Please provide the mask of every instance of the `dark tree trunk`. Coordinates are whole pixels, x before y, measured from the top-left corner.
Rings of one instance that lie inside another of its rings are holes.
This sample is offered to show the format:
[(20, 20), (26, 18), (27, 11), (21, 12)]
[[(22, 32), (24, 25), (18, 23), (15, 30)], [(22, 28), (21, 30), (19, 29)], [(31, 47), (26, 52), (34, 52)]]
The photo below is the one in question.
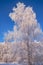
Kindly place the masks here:
[(27, 42), (27, 46), (28, 56), (28, 64), (31, 65), (32, 65), (31, 60), (31, 54), (29, 42)]

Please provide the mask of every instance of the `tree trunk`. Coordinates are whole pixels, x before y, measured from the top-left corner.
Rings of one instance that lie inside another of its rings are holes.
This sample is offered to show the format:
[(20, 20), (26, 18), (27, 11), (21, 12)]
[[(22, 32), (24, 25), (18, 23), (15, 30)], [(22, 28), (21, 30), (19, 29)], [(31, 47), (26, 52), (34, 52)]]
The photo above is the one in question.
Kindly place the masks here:
[(27, 46), (28, 56), (28, 65), (32, 65), (31, 60), (30, 61), (31, 57), (31, 52), (29, 44), (29, 42), (27, 42)]

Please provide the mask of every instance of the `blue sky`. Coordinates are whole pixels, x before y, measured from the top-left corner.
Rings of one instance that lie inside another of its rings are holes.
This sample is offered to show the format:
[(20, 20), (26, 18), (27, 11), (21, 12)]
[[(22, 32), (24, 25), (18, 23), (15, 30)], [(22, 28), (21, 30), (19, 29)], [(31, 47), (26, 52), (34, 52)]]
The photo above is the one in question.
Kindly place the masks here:
[(4, 33), (8, 32), (8, 30), (12, 30), (13, 29), (14, 21), (13, 23), (9, 16), (9, 13), (12, 12), (12, 7), (13, 9), (14, 5), (15, 7), (18, 2), (22, 2), (27, 6), (32, 6), (34, 11), (35, 11), (36, 15), (36, 17), (41, 26), (41, 27), (43, 31), (43, 0), (0, 0), (0, 42), (4, 41), (3, 36), (4, 38)]

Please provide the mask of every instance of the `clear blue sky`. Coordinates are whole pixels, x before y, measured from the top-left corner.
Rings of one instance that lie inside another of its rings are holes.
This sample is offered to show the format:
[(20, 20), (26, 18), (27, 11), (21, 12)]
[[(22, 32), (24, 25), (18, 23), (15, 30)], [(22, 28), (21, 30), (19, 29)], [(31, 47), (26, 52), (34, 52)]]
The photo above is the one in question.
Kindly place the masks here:
[(4, 41), (3, 37), (5, 32), (9, 31), (7, 30), (12, 30), (14, 24), (10, 18), (9, 15), (10, 12), (12, 12), (12, 8), (17, 5), (16, 4), (16, 3), (21, 2), (22, 2), (27, 6), (32, 6), (34, 11), (36, 12), (37, 19), (41, 26), (41, 27), (43, 31), (43, 0), (0, 0), (0, 42)]

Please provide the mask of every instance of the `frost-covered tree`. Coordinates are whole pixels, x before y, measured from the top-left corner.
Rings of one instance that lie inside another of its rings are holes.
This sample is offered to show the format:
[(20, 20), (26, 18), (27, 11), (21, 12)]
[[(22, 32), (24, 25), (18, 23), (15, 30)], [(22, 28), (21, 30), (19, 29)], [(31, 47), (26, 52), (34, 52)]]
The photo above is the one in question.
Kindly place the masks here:
[(15, 23), (16, 24), (13, 29), (13, 32), (9, 32), (7, 35), (6, 39), (9, 40), (13, 38), (14, 40), (15, 42), (16, 40), (16, 43), (20, 41), (22, 42), (23, 40), (24, 42), (27, 46), (28, 52), (28, 57), (29, 55), (28, 60), (30, 61), (28, 61), (30, 65), (31, 65), (30, 57), (31, 55), (30, 48), (29, 44), (30, 46), (29, 41), (34, 41), (36, 39), (37, 41), (40, 36), (41, 34), (42, 36), (42, 31), (40, 27), (40, 25), (37, 21), (35, 12), (33, 11), (32, 7), (28, 6), (30, 7), (26, 7), (26, 5), (24, 5), (24, 4), (19, 2), (19, 4), (18, 2), (16, 9), (14, 6), (13, 11), (13, 12), (9, 14), (10, 17)]
[[(33, 62), (35, 62), (36, 60), (34, 61), (34, 59), (36, 59), (36, 57), (39, 50), (39, 44), (41, 48), (42, 46), (40, 45), (40, 43), (38, 44), (38, 48), (37, 48), (37, 44), (35, 43), (33, 44), (33, 42), (34, 40), (39, 40), (39, 38), (41, 38), (43, 34), (42, 30), (41, 31), (40, 24), (37, 21), (35, 12), (33, 11), (32, 7), (29, 6), (26, 7), (26, 5), (24, 5), (24, 3), (20, 3), (20, 2), (17, 4), (17, 7), (15, 7), (13, 8), (13, 12), (9, 14), (10, 17), (15, 24), (13, 28), (13, 31), (8, 31), (8, 33), (5, 34), (5, 44), (4, 45), (6, 46), (1, 49), (1, 50), (4, 50), (2, 52), (0, 50), (1, 54), (3, 54), (3, 57), (2, 58), (4, 62), (18, 62), (19, 64), (25, 65), (26, 64), (26, 65), (32, 65)], [(36, 54), (36, 50), (38, 50)], [(35, 45), (36, 45), (36, 48), (35, 48)], [(35, 49), (34, 48), (35, 48)], [(41, 52), (42, 53), (42, 52)], [(35, 54), (35, 55), (34, 55)], [(34, 55), (34, 56), (33, 55)], [(33, 59), (33, 60), (32, 59)]]

